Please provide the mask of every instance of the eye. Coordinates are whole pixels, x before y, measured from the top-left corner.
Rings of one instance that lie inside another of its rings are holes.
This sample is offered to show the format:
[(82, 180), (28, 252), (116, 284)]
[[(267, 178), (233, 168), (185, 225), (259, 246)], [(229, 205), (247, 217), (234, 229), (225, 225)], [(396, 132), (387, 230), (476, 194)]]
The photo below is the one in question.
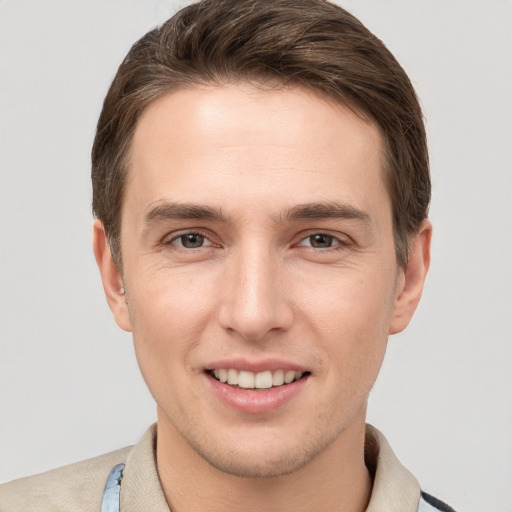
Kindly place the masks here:
[(212, 244), (205, 236), (199, 233), (192, 232), (188, 233), (182, 234), (172, 239), (169, 243), (180, 246), (187, 249), (195, 249), (210, 245)]
[(342, 245), (342, 242), (337, 238), (331, 235), (323, 233), (315, 233), (302, 240), (298, 245), (320, 249), (326, 249), (337, 246)]

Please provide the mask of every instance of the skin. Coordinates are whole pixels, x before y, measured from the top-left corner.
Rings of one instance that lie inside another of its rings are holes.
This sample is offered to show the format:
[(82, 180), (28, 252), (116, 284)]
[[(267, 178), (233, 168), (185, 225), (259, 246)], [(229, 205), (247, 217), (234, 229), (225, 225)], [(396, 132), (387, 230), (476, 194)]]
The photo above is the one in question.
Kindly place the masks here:
[[(100, 220), (94, 224), (94, 248), (109, 305), (120, 328), (132, 332), (139, 365), (158, 406), (157, 466), (166, 498), (173, 511), (210, 510), (364, 510), (372, 487), (363, 459), (366, 401), (384, 357), (388, 335), (404, 330), (417, 306), (428, 267), (431, 227), (425, 220), (410, 245), (410, 257), (406, 270), (396, 266), (390, 200), (383, 181), (383, 143), (379, 129), (344, 106), (299, 88), (264, 90), (242, 83), (174, 91), (153, 102), (144, 112), (136, 128), (131, 149), (129, 179), (122, 211), (122, 276), (112, 260)], [(302, 367), (309, 373), (300, 390), (281, 406), (263, 414), (239, 411), (219, 400), (209, 385), (211, 377), (206, 373), (212, 362), (229, 360), (257, 363), (273, 360)], [(177, 204), (199, 207), (215, 214), (198, 218), (176, 218)], [(185, 247), (192, 239), (198, 247)]]

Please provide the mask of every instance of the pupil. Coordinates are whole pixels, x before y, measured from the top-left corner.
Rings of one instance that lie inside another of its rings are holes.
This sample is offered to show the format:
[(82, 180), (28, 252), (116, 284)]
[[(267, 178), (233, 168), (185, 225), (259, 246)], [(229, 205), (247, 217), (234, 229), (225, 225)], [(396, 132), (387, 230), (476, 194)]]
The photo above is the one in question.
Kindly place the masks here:
[(316, 234), (318, 235), (313, 235), (310, 237), (311, 245), (314, 247), (321, 248), (330, 247), (332, 246), (333, 238), (332, 236), (323, 234)]
[(181, 241), (184, 247), (189, 248), (196, 248), (201, 247), (204, 241), (204, 236), (203, 236), (199, 234), (188, 234), (181, 237)]

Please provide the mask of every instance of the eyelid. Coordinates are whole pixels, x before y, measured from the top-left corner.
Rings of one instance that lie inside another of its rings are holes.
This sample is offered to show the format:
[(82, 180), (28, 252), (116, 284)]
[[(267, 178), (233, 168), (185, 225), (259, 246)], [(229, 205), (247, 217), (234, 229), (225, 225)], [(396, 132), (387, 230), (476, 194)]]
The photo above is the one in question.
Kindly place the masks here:
[[(212, 236), (204, 230), (200, 229), (193, 229), (185, 229), (175, 232), (169, 233), (163, 237), (161, 241), (162, 245), (173, 245), (178, 240), (182, 237), (188, 235), (193, 235), (193, 234), (202, 236), (208, 243), (202, 246), (198, 249), (215, 245), (212, 240)], [(190, 248), (186, 250), (191, 250)]]
[[(297, 235), (298, 241), (292, 245), (298, 247), (308, 247), (314, 250), (319, 250), (324, 251), (338, 247), (346, 247), (352, 243), (352, 239), (347, 235), (342, 233), (329, 231), (331, 230), (312, 229), (301, 233)], [(213, 239), (213, 235), (207, 230), (199, 228), (188, 228), (172, 232), (165, 235), (161, 240), (161, 245), (171, 245), (185, 235), (196, 234), (202, 236), (208, 243), (199, 248), (214, 246), (219, 246), (222, 244), (216, 243)], [(336, 243), (331, 247), (321, 249), (313, 247), (310, 245), (303, 244), (307, 239), (315, 235), (325, 235), (333, 238)]]
[[(306, 232), (299, 235), (300, 237), (299, 241), (294, 245), (300, 247), (308, 247), (317, 250), (323, 250), (334, 249), (341, 246), (345, 247), (351, 244), (351, 238), (347, 235), (342, 234), (338, 232), (334, 233), (328, 230), (311, 230)], [(321, 249), (313, 247), (310, 245), (303, 245), (302, 243), (314, 235), (323, 235), (331, 237), (337, 242), (334, 246), (326, 248)]]

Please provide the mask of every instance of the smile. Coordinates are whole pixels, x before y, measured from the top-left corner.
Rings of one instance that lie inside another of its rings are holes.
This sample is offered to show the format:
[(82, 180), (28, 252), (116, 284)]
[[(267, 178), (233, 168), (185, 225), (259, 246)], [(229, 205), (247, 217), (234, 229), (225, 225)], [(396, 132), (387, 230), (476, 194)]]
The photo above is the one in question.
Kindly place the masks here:
[(299, 371), (278, 369), (273, 371), (269, 370), (256, 373), (250, 371), (233, 369), (218, 369), (210, 370), (209, 373), (217, 380), (222, 383), (226, 383), (231, 386), (243, 389), (248, 389), (267, 390), (271, 388), (286, 385), (298, 380), (310, 373), (308, 372), (303, 373)]

